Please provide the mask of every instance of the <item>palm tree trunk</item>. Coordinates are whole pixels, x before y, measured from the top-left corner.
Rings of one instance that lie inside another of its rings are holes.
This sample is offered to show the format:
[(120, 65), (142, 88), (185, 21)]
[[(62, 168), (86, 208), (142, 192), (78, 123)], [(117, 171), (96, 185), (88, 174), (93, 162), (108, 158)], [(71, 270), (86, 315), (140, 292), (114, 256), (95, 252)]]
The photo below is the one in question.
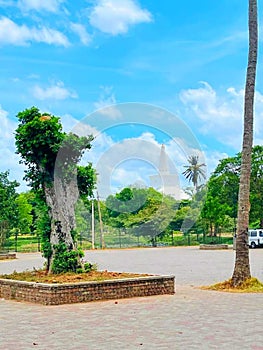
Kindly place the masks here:
[(238, 286), (247, 279), (251, 277), (250, 270), (249, 256), (248, 237), (249, 216), (250, 204), (249, 198), (250, 192), (251, 155), (252, 154), (253, 136), (253, 124), (254, 104), (255, 86), (258, 44), (258, 31), (257, 8), (257, 0), (249, 0), (249, 53), (247, 70), (245, 94), (244, 109), (244, 127), (242, 153), (242, 158), (240, 182), (239, 190), (238, 207), (237, 235), (236, 240), (236, 254), (235, 265), (232, 280), (232, 286)]

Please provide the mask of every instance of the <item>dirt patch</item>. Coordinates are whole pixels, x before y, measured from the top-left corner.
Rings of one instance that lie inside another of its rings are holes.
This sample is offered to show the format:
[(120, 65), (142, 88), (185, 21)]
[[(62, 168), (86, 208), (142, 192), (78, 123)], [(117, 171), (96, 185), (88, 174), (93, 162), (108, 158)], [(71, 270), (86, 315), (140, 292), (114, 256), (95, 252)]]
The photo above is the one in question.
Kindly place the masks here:
[(30, 282), (58, 284), (69, 283), (83, 282), (92, 281), (99, 281), (115, 279), (132, 278), (138, 277), (151, 276), (146, 274), (139, 274), (114, 272), (110, 272), (106, 270), (104, 271), (91, 271), (87, 273), (82, 273), (78, 274), (74, 273), (56, 274), (49, 274), (44, 270), (33, 270), (35, 271), (15, 272), (11, 274), (1, 275), (0, 274), (0, 278), (7, 279), (17, 280)]

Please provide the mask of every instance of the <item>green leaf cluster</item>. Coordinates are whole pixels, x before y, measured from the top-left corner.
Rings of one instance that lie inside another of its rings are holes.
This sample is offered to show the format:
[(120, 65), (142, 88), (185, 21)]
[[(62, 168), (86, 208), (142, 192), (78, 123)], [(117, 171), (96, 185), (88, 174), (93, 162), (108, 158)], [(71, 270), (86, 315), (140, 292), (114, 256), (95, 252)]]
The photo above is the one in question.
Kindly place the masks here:
[(96, 175), (95, 169), (92, 167), (92, 163), (90, 163), (86, 166), (78, 166), (77, 169), (77, 179), (78, 187), (81, 198), (85, 200), (86, 197), (92, 197), (93, 195), (93, 189), (95, 188), (96, 180), (97, 180)]
[(74, 249), (69, 251), (68, 248), (64, 242), (60, 242), (59, 244), (55, 245), (54, 244), (55, 253), (54, 258), (52, 264), (52, 273), (57, 274), (63, 273), (66, 272), (83, 272), (83, 268), (81, 264), (80, 263), (80, 258), (84, 257), (84, 253), (82, 250), (78, 249)]
[(29, 193), (20, 193), (17, 197), (15, 201), (16, 204), (18, 208), (18, 217), (17, 222), (18, 220), (18, 226), (17, 224), (20, 233), (23, 234), (27, 234), (31, 233), (31, 230), (33, 222), (33, 217), (32, 213), (33, 207), (31, 203), (30, 202), (32, 197), (32, 193), (28, 192)]
[(106, 200), (106, 206), (108, 214), (108, 225), (114, 227), (129, 229), (135, 236), (147, 236), (150, 240), (155, 239), (156, 236), (160, 236), (164, 234), (169, 226), (171, 219), (175, 214), (175, 210), (177, 205), (176, 201), (170, 197), (164, 196), (160, 193), (152, 188), (124, 188), (123, 190), (115, 195), (109, 196)]
[(57, 117), (46, 114), (43, 116), (36, 107), (31, 107), (33, 108), (18, 113), (17, 117), (19, 121), (19, 124), (15, 134), (17, 153), (19, 153), (22, 158), (21, 163), (25, 164), (27, 168), (25, 178), (33, 188), (38, 189), (45, 183), (53, 181), (55, 164), (58, 152), (66, 135), (62, 130), (62, 125)]
[[(241, 153), (239, 153), (235, 156), (222, 159), (208, 181), (207, 188), (207, 195), (203, 209), (201, 214), (204, 221), (205, 219), (211, 230), (217, 231), (222, 227), (232, 226), (234, 228), (237, 215), (238, 195), (241, 164)], [(262, 227), (263, 223), (263, 147), (258, 145), (258, 146), (253, 147), (252, 154), (251, 176), (250, 189), (250, 223), (251, 227)]]
[(198, 185), (200, 182), (206, 178), (206, 174), (204, 169), (205, 165), (204, 163), (199, 163), (199, 156), (195, 155), (192, 155), (188, 157), (188, 165), (187, 165), (183, 167), (187, 169), (183, 172), (183, 174), (188, 181), (193, 183), (192, 184), (197, 192), (199, 186)]
[(62, 126), (59, 118), (49, 114), (41, 114), (38, 108), (33, 107), (17, 114), (19, 122), (15, 135), (17, 152), (21, 157), (21, 163), (25, 164), (27, 168), (25, 178), (35, 190), (42, 189), (44, 184), (52, 184), (55, 176), (62, 177), (65, 183), (78, 173), (78, 182), (81, 188), (81, 194), (90, 194), (95, 183), (95, 172), (90, 163), (87, 167), (81, 167), (77, 171), (77, 165), (85, 151), (91, 148), (91, 143), (93, 136), (87, 136), (80, 137), (72, 133), (67, 134), (62, 131)]
[(18, 226), (18, 218), (19, 214), (18, 207), (16, 202), (18, 195), (16, 189), (20, 184), (16, 181), (11, 181), (9, 178), (9, 172), (8, 171), (0, 173), (0, 250), (3, 245), (6, 239), (9, 235), (11, 231), (10, 230)]

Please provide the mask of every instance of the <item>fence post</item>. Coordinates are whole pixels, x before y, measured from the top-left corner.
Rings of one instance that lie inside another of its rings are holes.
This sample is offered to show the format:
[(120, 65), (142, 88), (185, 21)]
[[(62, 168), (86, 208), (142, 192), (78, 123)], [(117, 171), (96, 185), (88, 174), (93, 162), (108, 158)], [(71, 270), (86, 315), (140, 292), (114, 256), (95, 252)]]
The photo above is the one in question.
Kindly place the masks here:
[(17, 250), (18, 246), (18, 232), (16, 228), (15, 233), (15, 252), (17, 252), (18, 248)]
[(118, 232), (119, 230), (119, 247), (121, 248), (122, 247), (121, 238), (121, 229), (119, 228)]
[(40, 248), (40, 236), (38, 233), (37, 237), (38, 241), (38, 251), (39, 253), (41, 249)]

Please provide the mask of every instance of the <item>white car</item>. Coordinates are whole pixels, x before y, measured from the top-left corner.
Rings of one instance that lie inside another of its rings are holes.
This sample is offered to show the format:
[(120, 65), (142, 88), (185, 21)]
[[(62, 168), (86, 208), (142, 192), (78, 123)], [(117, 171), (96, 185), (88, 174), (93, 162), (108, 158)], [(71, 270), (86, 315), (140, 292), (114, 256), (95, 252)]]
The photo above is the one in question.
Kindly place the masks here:
[(249, 247), (254, 248), (258, 247), (263, 246), (263, 229), (249, 229), (248, 232), (248, 239)]

